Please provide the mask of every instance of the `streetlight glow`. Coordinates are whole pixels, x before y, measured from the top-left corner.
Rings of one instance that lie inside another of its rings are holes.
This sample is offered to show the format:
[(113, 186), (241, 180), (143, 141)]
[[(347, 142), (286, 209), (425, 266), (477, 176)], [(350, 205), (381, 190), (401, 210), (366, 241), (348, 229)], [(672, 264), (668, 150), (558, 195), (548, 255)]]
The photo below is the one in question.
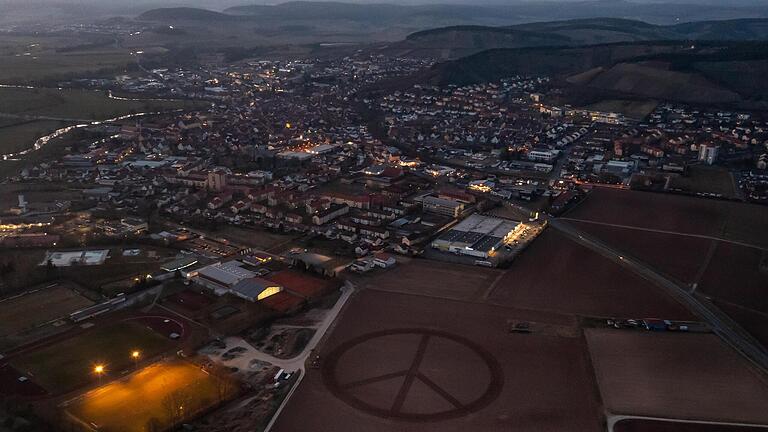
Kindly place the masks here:
[(132, 358), (136, 359), (140, 356), (140, 352), (136, 350), (131, 353)]
[(106, 368), (102, 365), (97, 365), (94, 367), (94, 371), (96, 374), (100, 374), (104, 373), (105, 369)]

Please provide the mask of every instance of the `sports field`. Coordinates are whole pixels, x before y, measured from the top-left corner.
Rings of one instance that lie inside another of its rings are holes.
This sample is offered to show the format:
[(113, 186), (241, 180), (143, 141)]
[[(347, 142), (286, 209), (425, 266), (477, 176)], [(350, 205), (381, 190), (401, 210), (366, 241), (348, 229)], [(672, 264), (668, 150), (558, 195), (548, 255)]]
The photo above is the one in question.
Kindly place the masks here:
[(227, 399), (236, 392), (236, 387), (232, 381), (224, 381), (192, 364), (181, 361), (153, 364), (124, 379), (110, 383), (87, 393), (67, 404), (65, 408), (69, 414), (90, 425), (97, 425), (97, 429), (102, 432), (153, 431), (163, 430), (176, 423), (189, 419), (204, 410)]
[(133, 362), (129, 354), (134, 350), (140, 350), (144, 358), (152, 357), (163, 352), (176, 344), (168, 338), (137, 322), (122, 321), (112, 324), (98, 326), (81, 334), (47, 346), (12, 359), (11, 364), (14, 368), (29, 375), (35, 382), (54, 394), (68, 391), (98, 379), (93, 373), (94, 366), (100, 364), (105, 365), (106, 373), (105, 380), (132, 366)]
[(30, 293), (0, 301), (0, 336), (15, 334), (26, 329), (33, 327), (67, 315), (70, 313), (93, 304), (91, 301), (81, 296), (65, 283), (50, 287), (43, 287)]

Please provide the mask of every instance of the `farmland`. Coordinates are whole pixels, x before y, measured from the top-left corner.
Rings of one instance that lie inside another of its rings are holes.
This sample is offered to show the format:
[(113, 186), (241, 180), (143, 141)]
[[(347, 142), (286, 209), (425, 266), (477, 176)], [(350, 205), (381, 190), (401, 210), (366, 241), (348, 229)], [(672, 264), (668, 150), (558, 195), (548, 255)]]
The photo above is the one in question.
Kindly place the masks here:
[(29, 148), (39, 138), (43, 136), (48, 135), (56, 130), (68, 126), (67, 122), (52, 120), (17, 120), (5, 126), (0, 126), (0, 152), (5, 153), (14, 153)]
[(115, 48), (104, 43), (100, 46), (88, 45), (94, 42), (87, 37), (76, 36), (30, 35), (17, 35), (5, 34), (0, 37), (0, 63), (4, 64), (0, 72), (0, 83), (24, 83), (60, 79), (87, 73), (115, 72), (124, 70), (136, 61), (130, 54), (130, 50)]
[(724, 197), (731, 198), (736, 197), (735, 183), (733, 177), (729, 171), (724, 169), (702, 166), (694, 166), (689, 168), (689, 173), (685, 176), (678, 176), (672, 177), (669, 186), (672, 189), (680, 190), (689, 193), (711, 193), (718, 194)]
[(109, 98), (104, 92), (88, 90), (45, 88), (0, 88), (0, 113), (21, 116), (61, 118), (72, 120), (103, 120), (137, 112), (151, 112), (168, 110), (172, 109), (202, 107), (201, 103), (189, 101), (151, 101), (120, 100)]
[(698, 274), (705, 263), (712, 240), (700, 238), (646, 231), (642, 231), (584, 222), (570, 221), (576, 228), (618, 248), (623, 252), (649, 265), (655, 269), (683, 283), (689, 284), (695, 282)]
[(703, 292), (722, 301), (739, 305), (764, 313), (768, 313), (768, 270), (766, 260), (768, 256), (768, 251), (761, 250), (724, 243), (719, 243), (711, 262), (704, 273), (699, 289)]
[(635, 317), (658, 316), (681, 319), (691, 319), (690, 313), (656, 286), (592, 251), (574, 242), (553, 229), (548, 229), (514, 262), (509, 270), (498, 283), (490, 297), (491, 301), (501, 304), (533, 309), (593, 316), (614, 316)]
[(688, 234), (711, 236), (768, 247), (768, 220), (765, 216), (765, 207), (754, 205), (665, 194), (596, 188), (589, 194), (588, 198), (565, 215), (568, 219), (582, 220)]
[(192, 417), (198, 413), (228, 398), (236, 392), (236, 386), (189, 363), (178, 361), (177, 362), (157, 363), (143, 369), (122, 380), (116, 381), (93, 390), (68, 403), (65, 409), (69, 414), (86, 423), (98, 425), (99, 431), (112, 432), (135, 430), (161, 430)]
[(613, 432), (760, 432), (766, 429), (762, 427), (734, 426), (729, 425), (701, 423), (662, 421), (634, 419), (624, 420), (617, 423), (613, 428)]
[(475, 267), (469, 267), (434, 261), (400, 259), (396, 271), (380, 272), (354, 277), (355, 282), (361, 286), (371, 286), (377, 289), (395, 292), (428, 295), (454, 299), (468, 299), (481, 297), (495, 278), (502, 273), (497, 270)]
[(765, 324), (768, 320), (768, 304), (765, 296), (768, 285), (768, 266), (765, 234), (768, 223), (764, 207), (680, 196), (595, 189), (587, 199), (567, 215), (568, 223), (650, 266), (701, 296), (710, 298), (719, 308), (764, 344), (768, 343), (768, 334), (765, 330)]
[(610, 413), (654, 417), (763, 424), (768, 421), (768, 415), (764, 408), (768, 400), (768, 382), (745, 361), (713, 335), (703, 334), (632, 332), (609, 329), (587, 330), (587, 338), (603, 400)]
[[(324, 360), (321, 370), (310, 370), (275, 426), (276, 431), (305, 431), (305, 419), (311, 414), (315, 430), (422, 431), (464, 431), (471, 418), (472, 430), (563, 431), (601, 431), (599, 403), (583, 339), (540, 334), (520, 335), (507, 332), (507, 318), (518, 316), (518, 311), (491, 305), (372, 290), (363, 290), (354, 297), (320, 354)], [(548, 319), (545, 314), (527, 313), (526, 318)]]
[(11, 335), (57, 318), (65, 316), (70, 313), (94, 303), (77, 293), (68, 283), (47, 287), (42, 287), (32, 292), (0, 301), (0, 336)]

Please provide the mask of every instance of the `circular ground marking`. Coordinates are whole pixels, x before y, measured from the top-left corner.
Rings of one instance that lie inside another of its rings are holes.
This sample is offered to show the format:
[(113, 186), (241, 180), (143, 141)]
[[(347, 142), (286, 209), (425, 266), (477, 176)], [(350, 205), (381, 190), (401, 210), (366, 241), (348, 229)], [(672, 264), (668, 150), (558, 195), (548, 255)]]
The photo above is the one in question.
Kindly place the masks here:
[(503, 385), (503, 372), (495, 358), (481, 346), (465, 338), (443, 331), (418, 328), (386, 330), (365, 334), (347, 341), (335, 348), (323, 361), (322, 375), (324, 383), (335, 396), (356, 409), (381, 417), (416, 422), (444, 420), (464, 416), (485, 407), (498, 397)]

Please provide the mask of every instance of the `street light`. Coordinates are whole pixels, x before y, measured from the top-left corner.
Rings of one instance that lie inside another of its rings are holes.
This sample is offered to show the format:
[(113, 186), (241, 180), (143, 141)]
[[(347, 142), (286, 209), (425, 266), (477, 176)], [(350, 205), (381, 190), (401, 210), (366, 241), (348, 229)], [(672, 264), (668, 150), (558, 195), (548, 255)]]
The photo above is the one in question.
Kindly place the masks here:
[(134, 350), (133, 352), (132, 350), (131, 356), (134, 362), (135, 368), (137, 368), (137, 364), (140, 357), (140, 351), (136, 350)]
[(105, 366), (100, 364), (94, 367), (94, 373), (98, 376), (99, 380), (99, 383), (101, 383), (101, 378), (102, 376), (105, 372)]

